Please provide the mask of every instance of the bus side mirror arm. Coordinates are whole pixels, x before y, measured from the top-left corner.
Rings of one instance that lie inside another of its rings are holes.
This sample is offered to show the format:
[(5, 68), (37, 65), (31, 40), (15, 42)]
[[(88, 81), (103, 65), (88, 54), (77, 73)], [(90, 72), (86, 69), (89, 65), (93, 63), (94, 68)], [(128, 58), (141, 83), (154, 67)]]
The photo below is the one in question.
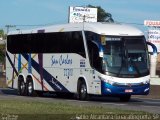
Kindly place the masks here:
[(150, 54), (152, 55), (156, 55), (157, 57), (158, 51), (157, 53), (157, 48), (153, 43), (149, 42), (147, 42), (147, 45), (150, 45), (152, 47), (153, 51), (154, 52)]
[(157, 57), (158, 51), (157, 53), (157, 48), (153, 43), (147, 42), (147, 45), (150, 45), (152, 47), (153, 51), (153, 53), (151, 53), (150, 60), (150, 76), (153, 77), (158, 77), (156, 74), (156, 69), (157, 61)]

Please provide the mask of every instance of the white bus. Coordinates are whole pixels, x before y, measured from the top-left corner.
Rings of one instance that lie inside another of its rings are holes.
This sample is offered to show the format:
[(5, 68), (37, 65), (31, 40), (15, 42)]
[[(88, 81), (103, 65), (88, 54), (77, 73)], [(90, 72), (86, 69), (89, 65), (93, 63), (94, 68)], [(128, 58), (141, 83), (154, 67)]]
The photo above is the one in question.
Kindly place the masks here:
[(131, 26), (120, 24), (98, 23), (73, 23), (71, 24), (57, 25), (36, 29), (10, 32), (7, 37), (6, 68), (6, 73), (7, 85), (12, 88), (17, 89), (19, 94), (31, 96), (35, 93), (51, 92), (62, 93), (73, 93), (77, 95), (79, 99), (84, 100), (90, 95), (113, 96), (117, 96), (123, 101), (129, 101), (132, 94), (133, 95), (146, 95), (149, 93), (150, 85), (149, 64), (147, 47), (145, 38), (142, 32)]

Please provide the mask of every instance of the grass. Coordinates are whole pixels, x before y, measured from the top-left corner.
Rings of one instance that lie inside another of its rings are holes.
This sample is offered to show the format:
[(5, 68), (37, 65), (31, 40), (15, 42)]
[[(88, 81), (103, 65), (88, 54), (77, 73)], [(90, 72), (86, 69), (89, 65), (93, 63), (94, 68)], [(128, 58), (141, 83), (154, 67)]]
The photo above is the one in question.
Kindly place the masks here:
[[(76, 116), (80, 116), (82, 118), (87, 119), (92, 115), (103, 115), (128, 114), (136, 114), (143, 115), (148, 113), (138, 111), (134, 111), (115, 109), (101, 107), (89, 106), (74, 105), (70, 105), (65, 103), (59, 102), (49, 102), (35, 101), (17, 100), (0, 100), (0, 111), (1, 117), (8, 117), (9, 120), (9, 117), (13, 119), (13, 118), (17, 117), (18, 119), (15, 120), (26, 120), (30, 119), (37, 120), (51, 120), (49, 119), (56, 120), (69, 120), (72, 118), (76, 118)], [(95, 117), (95, 116), (91, 116), (93, 117)]]

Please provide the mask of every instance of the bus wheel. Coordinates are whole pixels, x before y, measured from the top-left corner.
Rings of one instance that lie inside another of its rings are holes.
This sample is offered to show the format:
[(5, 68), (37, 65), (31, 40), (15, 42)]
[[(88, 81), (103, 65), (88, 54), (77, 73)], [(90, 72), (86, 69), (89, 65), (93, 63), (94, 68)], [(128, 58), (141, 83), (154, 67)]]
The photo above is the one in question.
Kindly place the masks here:
[(85, 83), (86, 82), (81, 81), (79, 85), (78, 95), (80, 100), (86, 100), (88, 97), (87, 91), (87, 87)]
[(34, 96), (34, 92), (33, 81), (31, 78), (27, 78), (26, 86), (27, 88), (27, 95), (30, 96)]
[(24, 81), (22, 77), (19, 77), (18, 82), (18, 94), (22, 96), (26, 95), (26, 86)]
[(121, 102), (128, 102), (130, 100), (131, 96), (132, 95), (123, 95), (125, 96), (121, 96), (120, 99)]

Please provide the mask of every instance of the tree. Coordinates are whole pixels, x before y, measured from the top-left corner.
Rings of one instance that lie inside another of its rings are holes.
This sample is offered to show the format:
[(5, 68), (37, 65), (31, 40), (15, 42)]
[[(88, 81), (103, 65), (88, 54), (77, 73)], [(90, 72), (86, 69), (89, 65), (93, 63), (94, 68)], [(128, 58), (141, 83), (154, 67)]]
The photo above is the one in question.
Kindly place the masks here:
[[(0, 63), (4, 63), (5, 61), (5, 45), (4, 44), (0, 44)], [(5, 35), (3, 30), (1, 28), (0, 33), (0, 38), (2, 38), (2, 41), (4, 39)]]
[(3, 38), (4, 36), (4, 32), (1, 28), (0, 30), (0, 38)]
[(100, 7), (102, 6), (95, 6), (89, 5), (86, 7), (97, 8), (98, 11), (97, 16), (97, 22), (114, 22), (114, 21), (111, 14), (107, 12), (102, 8)]
[(5, 61), (5, 45), (1, 45), (0, 43), (0, 63), (4, 63)]

